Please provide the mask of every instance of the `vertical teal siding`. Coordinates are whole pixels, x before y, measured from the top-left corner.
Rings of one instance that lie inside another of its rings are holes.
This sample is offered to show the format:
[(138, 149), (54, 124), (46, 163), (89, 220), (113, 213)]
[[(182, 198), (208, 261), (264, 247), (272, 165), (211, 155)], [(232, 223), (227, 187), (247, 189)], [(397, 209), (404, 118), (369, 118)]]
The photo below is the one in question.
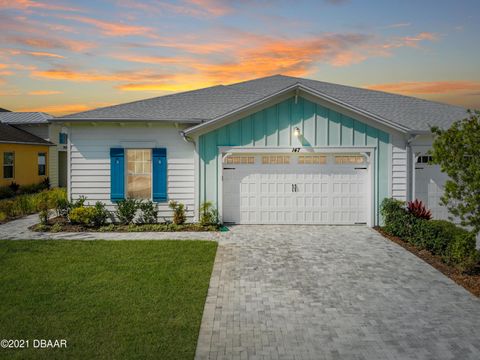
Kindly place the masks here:
[[(388, 196), (388, 166), (389, 134), (351, 118), (302, 98), (298, 97), (297, 102), (292, 98), (203, 135), (199, 138), (200, 162), (200, 202), (209, 201), (217, 203), (219, 195), (217, 191), (219, 178), (218, 169), (218, 146), (227, 146), (272, 147), (279, 146), (286, 147), (313, 146), (317, 147), (326, 146), (375, 146), (375, 178), (374, 191), (376, 223), (379, 224), (379, 202)], [(300, 139), (292, 136), (294, 127), (300, 128), (302, 132)]]

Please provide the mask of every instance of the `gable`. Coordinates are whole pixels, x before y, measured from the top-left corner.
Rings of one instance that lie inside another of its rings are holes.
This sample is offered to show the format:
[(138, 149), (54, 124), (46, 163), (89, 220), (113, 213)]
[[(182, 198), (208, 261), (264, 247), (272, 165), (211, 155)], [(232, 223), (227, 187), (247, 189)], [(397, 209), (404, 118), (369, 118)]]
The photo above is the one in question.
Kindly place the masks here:
[[(314, 103), (301, 97), (296, 98), (292, 97), (284, 101), (200, 136), (201, 141), (205, 141), (205, 148), (211, 150), (217, 146), (282, 147), (291, 147), (356, 146), (373, 146), (377, 144), (377, 139), (381, 138), (387, 143), (389, 135), (385, 132), (352, 118), (330, 109)], [(300, 130), (302, 136), (298, 138), (293, 135), (293, 131), (297, 126)]]

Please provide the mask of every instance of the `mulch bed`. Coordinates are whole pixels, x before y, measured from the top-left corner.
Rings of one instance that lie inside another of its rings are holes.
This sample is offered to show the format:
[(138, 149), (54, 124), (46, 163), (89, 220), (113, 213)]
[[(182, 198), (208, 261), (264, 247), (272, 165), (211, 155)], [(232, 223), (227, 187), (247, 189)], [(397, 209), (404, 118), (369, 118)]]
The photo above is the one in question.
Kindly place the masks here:
[(467, 290), (477, 297), (480, 297), (480, 265), (468, 273), (463, 272), (456, 268), (448, 265), (443, 262), (441, 257), (433, 254), (426, 250), (421, 250), (397, 237), (387, 234), (379, 227), (373, 228), (386, 238), (394, 242), (423, 260)]
[[(177, 226), (164, 224), (125, 225), (117, 224), (113, 225), (107, 225), (100, 228), (89, 227), (82, 225), (69, 223), (68, 220), (62, 217), (56, 217), (48, 220), (48, 225), (44, 226), (37, 224), (30, 226), (29, 229), (36, 232), (110, 232), (190, 232), (209, 232), (222, 231), (222, 228), (215, 226), (206, 226), (204, 227), (198, 224), (193, 224), (189, 223)], [(54, 225), (61, 225), (61, 231), (55, 230)]]

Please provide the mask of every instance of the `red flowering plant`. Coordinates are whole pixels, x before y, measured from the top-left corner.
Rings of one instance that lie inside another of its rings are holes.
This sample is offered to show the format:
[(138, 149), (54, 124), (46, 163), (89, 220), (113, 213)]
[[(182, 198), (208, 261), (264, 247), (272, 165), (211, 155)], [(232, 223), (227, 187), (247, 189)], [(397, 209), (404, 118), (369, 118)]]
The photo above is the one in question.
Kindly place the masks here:
[(407, 207), (407, 211), (411, 214), (417, 218), (428, 220), (432, 219), (432, 215), (430, 210), (426, 208), (426, 207), (421, 200), (415, 199), (415, 201), (409, 201)]

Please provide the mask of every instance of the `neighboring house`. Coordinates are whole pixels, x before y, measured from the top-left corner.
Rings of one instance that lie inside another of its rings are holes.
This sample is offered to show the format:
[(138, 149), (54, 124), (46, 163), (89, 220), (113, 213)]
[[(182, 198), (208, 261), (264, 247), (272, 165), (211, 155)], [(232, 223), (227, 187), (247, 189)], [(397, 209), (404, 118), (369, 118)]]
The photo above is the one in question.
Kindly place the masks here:
[(51, 122), (52, 116), (48, 114), (40, 112), (0, 112), (0, 123), (8, 124), (17, 128), (28, 132), (52, 143), (56, 145), (50, 149), (48, 168), (50, 182), (52, 187), (67, 187), (67, 136), (60, 126)]
[(0, 180), (0, 186), (8, 186), (13, 182), (22, 185), (27, 185), (39, 183), (49, 176), (49, 171), (48, 166), (50, 149), (55, 145), (47, 141), (28, 132), (6, 124), (0, 123), (0, 158), (2, 170)]
[(54, 120), (69, 130), (69, 195), (74, 199), (84, 194), (90, 202), (101, 201), (111, 207), (115, 201), (129, 197), (153, 200), (159, 203), (160, 216), (170, 216), (167, 200), (178, 200), (187, 206), (189, 219), (198, 218), (200, 204), (209, 200), (217, 207), (221, 221), (245, 224), (350, 224), (365, 223), (371, 226), (381, 223), (379, 207), (383, 198), (392, 197), (403, 200), (422, 198), (436, 214), (444, 214), (436, 201), (444, 179), (438, 168), (427, 164), (426, 152), (431, 145), (430, 125), (449, 127), (452, 122), (467, 116), (464, 108), (404, 96), (305, 79), (278, 75), (225, 86), (218, 86), (102, 108), (61, 117)]

